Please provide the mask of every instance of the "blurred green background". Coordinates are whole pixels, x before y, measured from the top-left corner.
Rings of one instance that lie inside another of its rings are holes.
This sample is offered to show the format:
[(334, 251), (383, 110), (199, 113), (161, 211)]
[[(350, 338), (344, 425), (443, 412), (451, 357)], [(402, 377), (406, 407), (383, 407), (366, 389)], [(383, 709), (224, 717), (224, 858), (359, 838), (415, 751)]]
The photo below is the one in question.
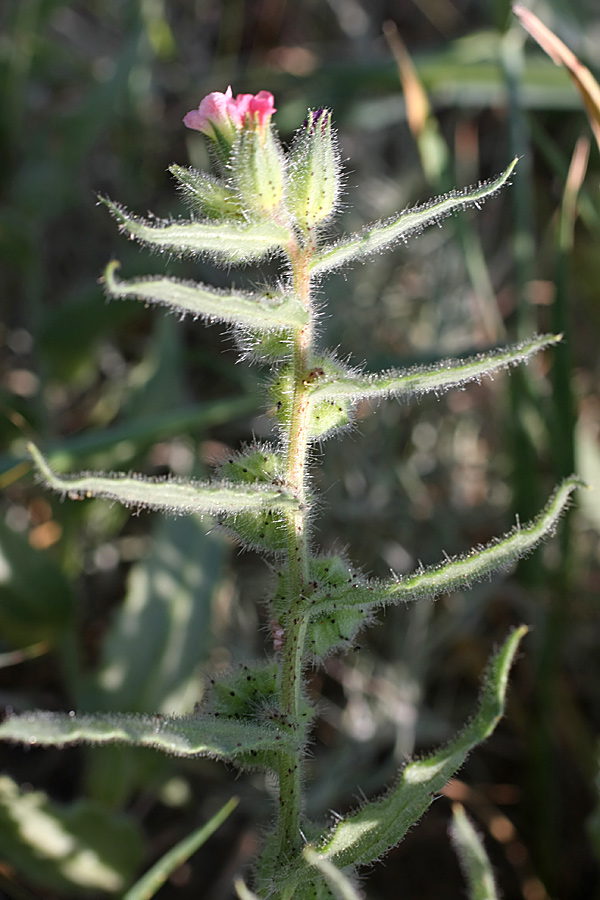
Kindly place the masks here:
[[(564, 345), (527, 369), (410, 407), (393, 403), (359, 410), (357, 430), (316, 450), (315, 484), (324, 494), (317, 535), (323, 549), (342, 548), (370, 574), (401, 573), (471, 547), (536, 514), (558, 479), (576, 469), (588, 482), (600, 484), (599, 336), (600, 332), (600, 205), (598, 149), (593, 142), (581, 189), (566, 190), (568, 169), (579, 138), (592, 139), (580, 97), (566, 74), (529, 41), (504, 0), (90, 0), (5, 0), (0, 9), (0, 487), (0, 700), (10, 708), (183, 711), (202, 699), (202, 674), (266, 654), (269, 644), (263, 606), (271, 578), (266, 564), (190, 518), (168, 522), (148, 513), (137, 517), (102, 502), (63, 503), (34, 484), (23, 448), (28, 438), (39, 441), (58, 469), (137, 469), (155, 474), (202, 475), (230, 449), (272, 433), (262, 405), (260, 367), (239, 364), (229, 336), (129, 302), (106, 302), (97, 280), (110, 257), (120, 258), (125, 276), (164, 270), (220, 285), (256, 282), (256, 271), (225, 273), (206, 264), (155, 257), (121, 238), (96, 195), (105, 194), (143, 215), (178, 216), (185, 212), (166, 169), (171, 162), (209, 166), (204, 138), (183, 128), (181, 118), (211, 90), (273, 91), (279, 132), (288, 143), (309, 108), (332, 107), (347, 175), (339, 227), (346, 231), (457, 186), (494, 176), (520, 155), (513, 184), (478, 213), (454, 218), (394, 252), (332, 277), (323, 285), (322, 342), (374, 370), (465, 354), (539, 331), (564, 331)], [(311, 674), (311, 688), (322, 700), (311, 768), (309, 815), (327, 816), (382, 788), (409, 754), (446, 740), (470, 714), (485, 659), (514, 623), (533, 626), (513, 678), (509, 714), (492, 739), (469, 762), (449, 792), (463, 801), (484, 835), (505, 900), (599, 897), (600, 821), (597, 738), (600, 723), (599, 494), (590, 489), (581, 496), (554, 540), (508, 575), (431, 604), (388, 610), (383, 624), (360, 637), (361, 648)], [(228, 899), (232, 875), (248, 866), (269, 816), (271, 786), (256, 775), (239, 780), (209, 761), (181, 766), (145, 752), (84, 750), (57, 752), (2, 747), (0, 762), (0, 889), (8, 898), (119, 896), (136, 875), (237, 792), (243, 802), (210, 843), (157, 896)], [(371, 899), (463, 897), (461, 876), (446, 834), (451, 804), (442, 797), (402, 845), (371, 873), (366, 891)], [(595, 0), (549, 0), (531, 7), (597, 75), (600, 68), (600, 11)]]

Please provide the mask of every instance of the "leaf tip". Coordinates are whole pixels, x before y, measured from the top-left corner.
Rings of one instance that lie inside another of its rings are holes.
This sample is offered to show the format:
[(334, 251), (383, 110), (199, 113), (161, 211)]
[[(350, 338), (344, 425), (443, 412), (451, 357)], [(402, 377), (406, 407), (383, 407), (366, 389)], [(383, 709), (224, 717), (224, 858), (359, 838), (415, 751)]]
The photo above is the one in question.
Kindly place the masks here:
[(515, 628), (513, 638), (516, 644), (520, 643), (525, 636), (530, 632), (530, 628), (527, 624), (523, 624)]
[(119, 260), (113, 259), (108, 262), (103, 273), (98, 280), (98, 283), (103, 284), (108, 292), (112, 291), (116, 285), (115, 273), (121, 268), (121, 264)]
[(27, 441), (26, 448), (27, 452), (30, 456), (35, 464), (39, 469), (44, 469), (45, 460), (39, 449), (32, 441)]

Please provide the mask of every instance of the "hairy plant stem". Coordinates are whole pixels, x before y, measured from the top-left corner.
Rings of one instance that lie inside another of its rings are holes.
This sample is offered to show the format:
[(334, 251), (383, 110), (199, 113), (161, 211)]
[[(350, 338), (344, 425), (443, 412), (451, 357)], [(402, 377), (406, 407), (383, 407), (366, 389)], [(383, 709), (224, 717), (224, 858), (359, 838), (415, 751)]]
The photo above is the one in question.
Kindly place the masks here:
[[(307, 624), (306, 617), (298, 613), (309, 579), (309, 524), (306, 491), (306, 472), (309, 438), (309, 418), (310, 406), (306, 380), (309, 368), (313, 337), (313, 320), (310, 301), (310, 261), (314, 252), (313, 241), (307, 241), (306, 246), (294, 246), (289, 254), (293, 270), (293, 288), (297, 297), (311, 313), (308, 324), (297, 330), (294, 337), (293, 360), (293, 395), (286, 450), (286, 487), (300, 500), (300, 508), (287, 515), (288, 553), (288, 611), (282, 625), (284, 629), (284, 646), (281, 673), (281, 699), (283, 710), (292, 729), (300, 729), (299, 706), (302, 694), (302, 670)], [(279, 778), (280, 806), (278, 832), (279, 857), (282, 862), (301, 847), (300, 815), (301, 811), (301, 758), (299, 753), (296, 758), (282, 752), (279, 761)]]

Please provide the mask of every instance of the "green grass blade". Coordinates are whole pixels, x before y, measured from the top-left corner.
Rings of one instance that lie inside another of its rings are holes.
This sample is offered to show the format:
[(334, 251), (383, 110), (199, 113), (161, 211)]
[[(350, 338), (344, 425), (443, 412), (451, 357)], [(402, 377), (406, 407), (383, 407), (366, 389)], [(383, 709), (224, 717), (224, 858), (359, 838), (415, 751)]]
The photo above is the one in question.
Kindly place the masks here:
[(432, 202), (406, 211), (386, 222), (375, 223), (364, 230), (324, 249), (315, 255), (311, 273), (315, 275), (333, 270), (349, 262), (379, 251), (400, 240), (404, 240), (446, 217), (457, 210), (479, 205), (496, 192), (507, 182), (517, 162), (516, 157), (503, 173), (492, 181), (484, 183), (474, 189), (461, 191), (453, 191)]
[(249, 510), (262, 511), (285, 508), (298, 508), (298, 501), (279, 488), (262, 485), (232, 485), (222, 482), (209, 483), (147, 478), (138, 475), (86, 473), (73, 476), (63, 477), (54, 472), (36, 446), (29, 443), (28, 448), (38, 469), (49, 487), (73, 499), (84, 499), (92, 496), (116, 501), (128, 507), (145, 508), (165, 511), (175, 514), (192, 514), (209, 515), (234, 514)]
[(461, 868), (468, 883), (468, 894), (469, 900), (498, 900), (498, 895), (491, 866), (482, 841), (461, 804), (453, 804), (453, 817), (450, 827), (450, 835), (461, 864)]
[(227, 802), (207, 823), (182, 840), (162, 857), (143, 877), (124, 894), (123, 900), (150, 900), (165, 882), (169, 876), (205, 843), (208, 839), (224, 822), (238, 805), (239, 799), (235, 797)]
[(298, 300), (282, 293), (266, 296), (239, 291), (222, 291), (192, 282), (157, 276), (145, 277), (123, 281), (116, 278), (115, 273), (120, 264), (113, 260), (105, 269), (104, 281), (108, 295), (115, 298), (134, 298), (150, 303), (166, 306), (180, 313), (186, 313), (213, 321), (222, 321), (264, 331), (300, 328), (308, 322), (308, 312)]
[(337, 900), (361, 900), (361, 898), (352, 884), (340, 870), (328, 860), (319, 855), (319, 854), (308, 845), (303, 852), (303, 856), (306, 861), (320, 872), (326, 882)]
[(236, 878), (234, 882), (234, 886), (239, 900), (260, 900), (257, 895), (252, 892), (240, 878)]
[[(125, 464), (138, 453), (157, 441), (179, 435), (183, 432), (198, 433), (212, 426), (255, 413), (259, 407), (258, 399), (250, 395), (232, 397), (226, 397), (206, 403), (190, 405), (129, 419), (99, 431), (93, 430), (45, 442), (47, 457), (60, 468), (70, 468), (80, 458), (101, 453), (108, 461), (101, 463), (110, 467)], [(2, 477), (28, 459), (27, 453), (0, 455), (0, 486), (2, 486)]]

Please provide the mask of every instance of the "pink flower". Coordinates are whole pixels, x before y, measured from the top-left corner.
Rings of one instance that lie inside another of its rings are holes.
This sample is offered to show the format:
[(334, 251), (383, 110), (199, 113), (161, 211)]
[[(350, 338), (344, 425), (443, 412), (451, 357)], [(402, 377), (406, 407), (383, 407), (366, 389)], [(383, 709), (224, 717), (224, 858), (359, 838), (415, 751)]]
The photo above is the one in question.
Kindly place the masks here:
[(197, 109), (187, 113), (183, 120), (186, 127), (200, 131), (214, 139), (219, 135), (230, 143), (234, 140), (236, 131), (246, 128), (258, 127), (260, 131), (266, 129), (275, 110), (273, 94), (261, 90), (257, 95), (245, 94), (238, 94), (234, 100), (230, 85), (225, 93), (212, 92), (203, 99)]
[(238, 94), (235, 100), (231, 100), (229, 106), (230, 115), (234, 120), (238, 128), (251, 126), (256, 123), (261, 130), (268, 126), (271, 116), (275, 111), (273, 94), (263, 90), (256, 95), (246, 94)]
[(225, 133), (231, 132), (233, 137), (233, 130), (235, 126), (229, 111), (229, 105), (233, 104), (231, 87), (228, 87), (226, 93), (212, 92), (202, 100), (198, 108), (187, 113), (183, 120), (186, 127), (199, 131), (211, 137), (215, 137), (215, 128)]

